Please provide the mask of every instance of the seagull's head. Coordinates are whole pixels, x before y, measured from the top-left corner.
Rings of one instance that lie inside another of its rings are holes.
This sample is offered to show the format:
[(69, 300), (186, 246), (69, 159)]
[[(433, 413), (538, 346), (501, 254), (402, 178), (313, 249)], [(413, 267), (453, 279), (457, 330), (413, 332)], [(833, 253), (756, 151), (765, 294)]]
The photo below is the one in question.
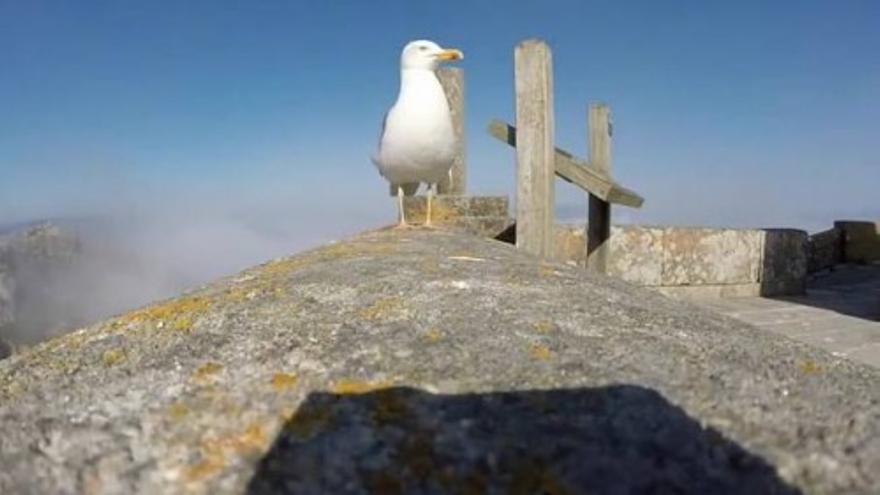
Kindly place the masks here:
[(459, 49), (444, 49), (432, 41), (424, 40), (417, 40), (409, 43), (404, 47), (401, 56), (401, 67), (404, 69), (412, 69), (435, 70), (441, 62), (463, 59), (464, 55)]

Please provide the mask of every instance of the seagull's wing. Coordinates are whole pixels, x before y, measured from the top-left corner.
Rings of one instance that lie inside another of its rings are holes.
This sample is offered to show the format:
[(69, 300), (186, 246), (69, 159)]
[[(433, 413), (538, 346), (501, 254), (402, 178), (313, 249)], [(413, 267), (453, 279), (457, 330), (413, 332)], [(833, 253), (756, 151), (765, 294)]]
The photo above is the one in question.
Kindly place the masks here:
[(377, 151), (371, 155), (371, 161), (378, 167), (380, 162), (379, 159), (379, 153), (381, 150), (381, 146), (385, 131), (390, 110), (387, 110), (383, 118), (381, 129), (379, 134), (379, 138), (377, 146)]

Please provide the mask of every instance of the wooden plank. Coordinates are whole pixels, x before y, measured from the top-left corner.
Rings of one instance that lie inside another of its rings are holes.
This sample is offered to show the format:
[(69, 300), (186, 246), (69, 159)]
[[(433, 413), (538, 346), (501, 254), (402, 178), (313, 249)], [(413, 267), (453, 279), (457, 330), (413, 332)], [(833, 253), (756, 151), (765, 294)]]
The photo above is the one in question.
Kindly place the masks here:
[(519, 130), (518, 143), (516, 147), (517, 169), (516, 243), (518, 248), (542, 258), (551, 258), (553, 254), (553, 238), (555, 219), (554, 115), (553, 94), (552, 57), (549, 46), (541, 40), (531, 39), (522, 42), (515, 47), (515, 62), (516, 123)]
[[(597, 173), (589, 163), (580, 159), (561, 149), (555, 147), (554, 154), (555, 173), (561, 178), (611, 203), (637, 208), (641, 207), (644, 199), (636, 193), (624, 187)], [(488, 128), (489, 134), (503, 142), (515, 147), (517, 142), (516, 128), (498, 119), (493, 119)]]
[(438, 185), (438, 193), (450, 195), (464, 195), (466, 191), (466, 178), (465, 131), (464, 127), (465, 115), (464, 93), (465, 89), (463, 69), (458, 67), (441, 67), (436, 73), (443, 87), (449, 104), (457, 146), (455, 159), (452, 166), (450, 176)]
[[(587, 268), (596, 272), (605, 273), (607, 268), (611, 222), (611, 205), (608, 201), (609, 197), (601, 198), (593, 194), (589, 194), (586, 255), (587, 255)], [(610, 177), (611, 173), (611, 130), (610, 111), (606, 104), (592, 104), (589, 109), (588, 123), (589, 161), (597, 173)]]

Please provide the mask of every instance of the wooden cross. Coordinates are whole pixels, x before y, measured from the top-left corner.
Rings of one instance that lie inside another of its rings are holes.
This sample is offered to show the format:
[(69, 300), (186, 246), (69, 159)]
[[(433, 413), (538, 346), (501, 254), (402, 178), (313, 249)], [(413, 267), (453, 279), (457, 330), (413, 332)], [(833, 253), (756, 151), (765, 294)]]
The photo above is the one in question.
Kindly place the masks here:
[(557, 175), (589, 192), (589, 204), (587, 234), (587, 267), (598, 272), (606, 272), (608, 252), (607, 242), (610, 237), (610, 204), (617, 204), (638, 208), (643, 204), (644, 198), (614, 182), (611, 177), (611, 141), (612, 131), (609, 107), (603, 104), (590, 105), (588, 123), (589, 161), (584, 161), (554, 146), (554, 134), (552, 54), (548, 45), (540, 40), (525, 40), (515, 48), (516, 128), (496, 118), (489, 125), (489, 134), (516, 148), (517, 164), (517, 192), (516, 237), (517, 247), (543, 258), (553, 258), (553, 251), (555, 195), (553, 178)]

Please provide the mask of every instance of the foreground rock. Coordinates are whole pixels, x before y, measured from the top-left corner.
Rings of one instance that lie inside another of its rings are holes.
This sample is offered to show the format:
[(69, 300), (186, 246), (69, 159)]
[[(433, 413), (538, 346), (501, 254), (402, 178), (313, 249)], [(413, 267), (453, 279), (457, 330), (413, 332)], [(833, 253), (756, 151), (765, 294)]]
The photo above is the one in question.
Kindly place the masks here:
[(440, 232), (386, 230), (264, 265), (173, 300), (148, 307), (37, 346), (0, 363), (0, 493), (587, 493), (878, 493), (880, 486), (880, 373), (646, 291), (562, 265), (540, 263), (502, 243)]

